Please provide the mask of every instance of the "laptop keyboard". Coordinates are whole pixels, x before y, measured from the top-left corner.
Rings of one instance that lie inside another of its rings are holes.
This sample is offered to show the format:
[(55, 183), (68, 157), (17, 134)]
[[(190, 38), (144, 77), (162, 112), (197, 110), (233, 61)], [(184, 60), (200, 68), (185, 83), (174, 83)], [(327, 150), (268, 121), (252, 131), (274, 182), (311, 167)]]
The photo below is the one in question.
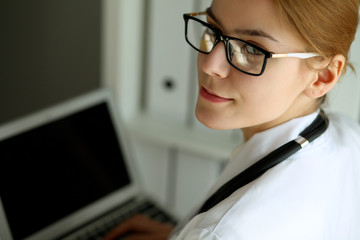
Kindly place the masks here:
[(106, 215), (66, 237), (59, 239), (64, 240), (100, 240), (112, 229), (117, 225), (123, 221), (139, 213), (143, 214), (153, 219), (161, 222), (170, 224), (175, 225), (176, 221), (171, 217), (151, 202), (147, 200), (143, 200), (141, 201), (131, 201), (119, 208)]

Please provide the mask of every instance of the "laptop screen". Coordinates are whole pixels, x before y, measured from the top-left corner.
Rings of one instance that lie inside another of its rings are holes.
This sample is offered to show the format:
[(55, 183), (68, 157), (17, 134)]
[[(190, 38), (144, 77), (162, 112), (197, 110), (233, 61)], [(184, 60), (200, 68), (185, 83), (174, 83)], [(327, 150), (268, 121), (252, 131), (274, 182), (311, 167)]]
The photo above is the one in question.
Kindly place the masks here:
[(115, 190), (124, 187), (130, 183), (130, 178), (127, 171), (117, 136), (111, 118), (107, 104), (104, 102), (58, 120), (49, 123), (7, 139), (0, 141), (1, 172), (0, 177), (0, 194), (4, 209), (14, 240), (22, 239), (57, 221), (67, 215), (109, 194)]

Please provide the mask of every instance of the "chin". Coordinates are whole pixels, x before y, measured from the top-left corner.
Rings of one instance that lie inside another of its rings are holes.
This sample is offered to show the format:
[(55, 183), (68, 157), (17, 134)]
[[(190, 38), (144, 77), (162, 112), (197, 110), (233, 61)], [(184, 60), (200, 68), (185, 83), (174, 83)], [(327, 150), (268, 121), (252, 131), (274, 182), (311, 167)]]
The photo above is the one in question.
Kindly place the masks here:
[(196, 117), (200, 123), (201, 123), (207, 127), (216, 130), (227, 130), (232, 128), (229, 128), (225, 120), (219, 119), (219, 117), (213, 116), (208, 116), (207, 114), (199, 113), (197, 110), (196, 115)]

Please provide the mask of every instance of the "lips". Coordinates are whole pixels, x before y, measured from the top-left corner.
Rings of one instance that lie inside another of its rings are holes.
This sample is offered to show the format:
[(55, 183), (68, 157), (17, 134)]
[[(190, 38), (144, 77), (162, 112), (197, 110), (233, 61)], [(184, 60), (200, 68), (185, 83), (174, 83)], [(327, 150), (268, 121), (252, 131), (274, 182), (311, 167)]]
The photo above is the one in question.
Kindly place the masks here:
[(232, 101), (232, 99), (221, 97), (212, 92), (211, 92), (203, 87), (201, 87), (200, 92), (200, 96), (201, 96), (205, 99), (211, 102), (216, 103), (220, 103), (225, 102)]

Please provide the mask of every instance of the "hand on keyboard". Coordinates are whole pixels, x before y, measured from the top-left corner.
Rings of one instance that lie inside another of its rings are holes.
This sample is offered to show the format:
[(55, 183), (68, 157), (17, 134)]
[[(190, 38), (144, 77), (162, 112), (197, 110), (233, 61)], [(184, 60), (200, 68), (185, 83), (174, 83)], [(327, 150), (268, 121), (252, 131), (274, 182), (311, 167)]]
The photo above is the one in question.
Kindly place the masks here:
[(174, 227), (168, 224), (161, 223), (143, 215), (138, 214), (131, 218), (123, 222), (116, 227), (107, 234), (102, 240), (114, 240), (126, 235), (125, 239), (140, 240), (164, 240), (168, 238), (170, 234)]

